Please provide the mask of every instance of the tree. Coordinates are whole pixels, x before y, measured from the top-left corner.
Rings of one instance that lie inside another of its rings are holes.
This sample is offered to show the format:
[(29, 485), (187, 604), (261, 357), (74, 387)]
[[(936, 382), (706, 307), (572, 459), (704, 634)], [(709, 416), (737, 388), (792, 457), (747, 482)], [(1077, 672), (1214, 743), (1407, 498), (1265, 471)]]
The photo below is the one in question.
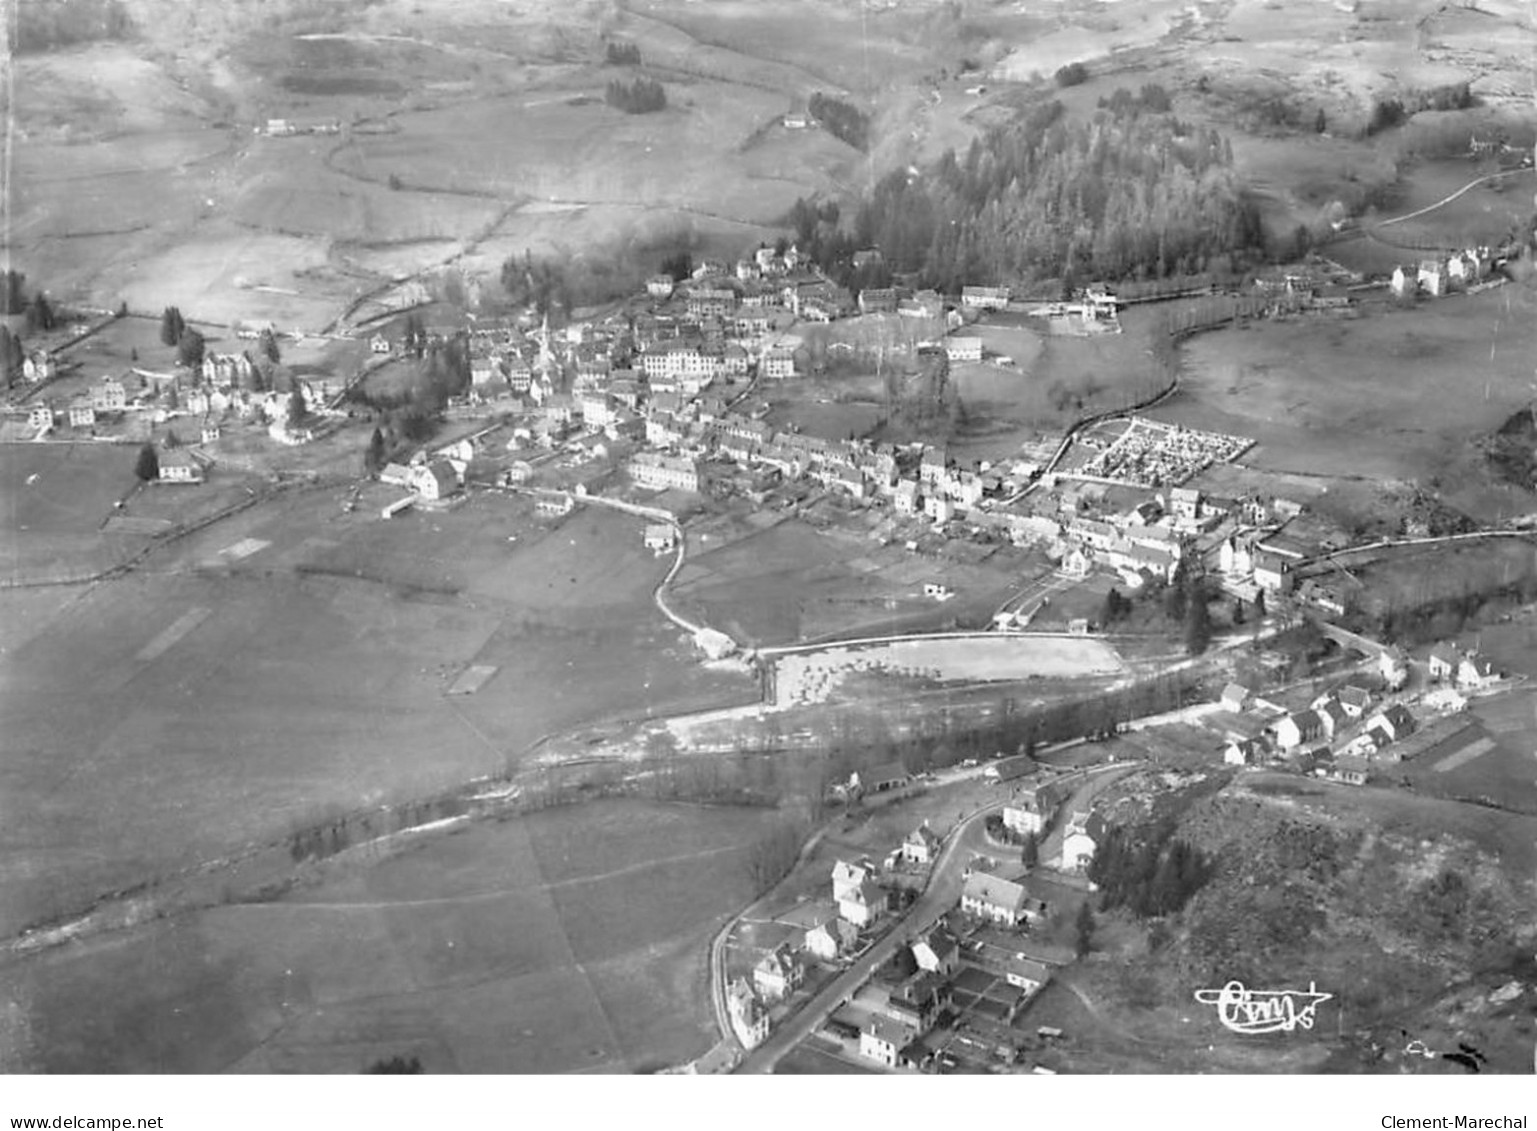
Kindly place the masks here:
[(0, 274), (0, 311), (7, 315), (21, 314), (26, 308), (24, 285), (25, 277), (22, 273), (9, 269)]
[(1316, 133), (1322, 134), (1327, 131), (1327, 120), (1325, 112), (1323, 108), (1319, 108), (1316, 115), (1314, 126)]
[(302, 390), (296, 382), (289, 395), (288, 410), (288, 426), (295, 426), (302, 422), (308, 413), (306, 404)]
[(1119, 591), (1117, 587), (1112, 586), (1106, 596), (1101, 612), (1101, 624), (1107, 626), (1120, 620), (1129, 612), (1129, 601)]
[(1084, 957), (1091, 951), (1096, 923), (1093, 911), (1087, 899), (1080, 906), (1075, 922), (1075, 940), (1074, 945), (1075, 955), (1080, 959)]
[(385, 440), (381, 429), (377, 427), (373, 431), (369, 444), (364, 455), (364, 462), (365, 474), (374, 475), (384, 468), (387, 457), (387, 450)]
[(201, 333), (193, 328), (188, 327), (183, 329), (176, 345), (178, 362), (184, 366), (193, 367), (200, 365), (203, 359), (205, 351), (205, 341)]
[(274, 364), (281, 363), (281, 352), (275, 335), (270, 328), (264, 328), (261, 333), (259, 343), (259, 349), (266, 358)]
[(161, 321), (160, 338), (164, 345), (173, 347), (177, 345), (185, 327), (184, 321), (178, 308), (174, 306), (168, 306), (164, 308)]
[(142, 446), (138, 455), (134, 473), (138, 479), (145, 482), (157, 479), (159, 475), (159, 466), (157, 454), (152, 444), (147, 443)]
[(1254, 604), (1255, 615), (1257, 619), (1264, 619), (1267, 615), (1265, 591), (1262, 589), (1256, 593)]
[(174, 429), (169, 429), (164, 437), (163, 444), (168, 451), (175, 449), (181, 446), (181, 441)]
[(1188, 597), (1185, 622), (1185, 642), (1187, 653), (1192, 656), (1202, 655), (1209, 646), (1211, 638), (1211, 628), (1207, 597), (1203, 584), (1199, 582), (1192, 586), (1192, 591)]
[(126, 300), (121, 300), (116, 313), (116, 318), (121, 319), (129, 316), (129, 309)]
[(1021, 850), (1021, 863), (1028, 868), (1033, 868), (1039, 863), (1039, 835), (1033, 831), (1026, 835)]
[(29, 331), (48, 331), (53, 329), (56, 323), (55, 315), (45, 295), (40, 291), (34, 295), (26, 310), (25, 319), (26, 325)]

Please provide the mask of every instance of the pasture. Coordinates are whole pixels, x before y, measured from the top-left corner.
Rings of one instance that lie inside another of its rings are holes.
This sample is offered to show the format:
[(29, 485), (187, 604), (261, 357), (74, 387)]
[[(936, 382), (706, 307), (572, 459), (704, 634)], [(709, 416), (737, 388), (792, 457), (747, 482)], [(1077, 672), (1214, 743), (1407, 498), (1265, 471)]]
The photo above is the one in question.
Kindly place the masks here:
[[(269, 843), (329, 812), (417, 796), (516, 766), (540, 736), (598, 720), (714, 705), (752, 694), (745, 676), (700, 669), (690, 643), (650, 605), (650, 590), (667, 566), (641, 547), (641, 522), (606, 513), (580, 514), (550, 528), (492, 498), (450, 514), (404, 515), (385, 524), (374, 509), (343, 514), (344, 489), (285, 494), (157, 551), (140, 574), (85, 590), (45, 624), (21, 622), (0, 659), (0, 709), (7, 721), (7, 761), (0, 770), (1, 932), (78, 908), (92, 897), (247, 845)], [(462, 671), (475, 663), (499, 670), (474, 696), (445, 695)]]
[(1470, 464), (1465, 444), (1497, 428), (1531, 399), (1531, 358), (1537, 349), (1537, 302), (1529, 289), (1510, 285), (1480, 294), (1420, 302), (1411, 311), (1376, 305), (1368, 318), (1334, 320), (1304, 319), (1255, 324), (1203, 334), (1184, 344), (1179, 391), (1147, 414), (1152, 419), (1255, 438), (1258, 444), (1241, 458), (1245, 465), (1259, 470), (1378, 480), (1428, 480), (1439, 476), (1446, 500), (1481, 518), (1484, 477)]
[(143, 545), (144, 538), (102, 533), (102, 527), (114, 514), (113, 504), (131, 493), (139, 485), (134, 473), (138, 449), (130, 445), (52, 444), (0, 445), (0, 513), (5, 534), (0, 551), (0, 569), (12, 580), (83, 576), (109, 567)]
[(701, 1055), (715, 1040), (707, 977), (708, 939), (721, 919), (751, 898), (748, 846), (778, 826), (776, 812), (604, 801), (472, 826), (425, 840), (381, 861), (335, 860), (279, 901), (228, 905), (0, 965), (0, 992), (16, 1005), (23, 1035), (0, 1061), (10, 1071), (355, 1073), (391, 1055), (418, 1056), (428, 1073), (644, 1072)]

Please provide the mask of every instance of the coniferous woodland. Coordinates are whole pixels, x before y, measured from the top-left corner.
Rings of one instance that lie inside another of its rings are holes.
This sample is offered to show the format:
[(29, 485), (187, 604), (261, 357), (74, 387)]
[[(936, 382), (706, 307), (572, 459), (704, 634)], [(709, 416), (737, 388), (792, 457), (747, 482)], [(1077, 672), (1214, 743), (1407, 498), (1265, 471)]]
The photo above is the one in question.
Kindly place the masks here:
[(812, 118), (833, 135), (859, 151), (865, 151), (868, 145), (869, 117), (856, 106), (821, 92), (815, 92), (808, 101), (808, 110)]
[(639, 77), (629, 83), (613, 79), (606, 86), (605, 101), (611, 106), (632, 114), (660, 111), (666, 107), (666, 95), (663, 85), (655, 80)]
[[(1170, 112), (1167, 93), (1150, 84), (1137, 94), (1118, 90), (1089, 121), (1066, 121), (1060, 102), (1050, 102), (976, 140), (962, 158), (949, 151), (924, 176), (898, 171), (881, 180), (859, 210), (851, 238), (814, 227), (809, 253), (819, 261), (844, 259), (848, 243), (878, 246), (894, 271), (919, 273), (925, 285), (952, 291), (965, 284), (993, 284), (1035, 279), (1063, 279), (1071, 283), (1093, 279), (1154, 278), (1203, 272), (1226, 253), (1264, 247), (1259, 214), (1233, 169), (1230, 145), (1213, 129), (1186, 124)], [(814, 207), (798, 204), (791, 222), (814, 216)]]

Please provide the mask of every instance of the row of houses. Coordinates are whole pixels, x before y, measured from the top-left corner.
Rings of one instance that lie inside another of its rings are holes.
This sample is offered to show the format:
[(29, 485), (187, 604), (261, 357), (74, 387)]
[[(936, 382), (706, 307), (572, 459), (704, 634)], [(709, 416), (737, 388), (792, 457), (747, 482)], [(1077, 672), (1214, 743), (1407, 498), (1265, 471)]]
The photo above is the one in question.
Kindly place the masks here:
[(1422, 259), (1417, 265), (1395, 267), (1390, 282), (1391, 291), (1396, 297), (1405, 298), (1421, 295), (1439, 297), (1452, 291), (1464, 289), (1487, 278), (1493, 270), (1493, 254), (1487, 246), (1478, 246), (1443, 257)]

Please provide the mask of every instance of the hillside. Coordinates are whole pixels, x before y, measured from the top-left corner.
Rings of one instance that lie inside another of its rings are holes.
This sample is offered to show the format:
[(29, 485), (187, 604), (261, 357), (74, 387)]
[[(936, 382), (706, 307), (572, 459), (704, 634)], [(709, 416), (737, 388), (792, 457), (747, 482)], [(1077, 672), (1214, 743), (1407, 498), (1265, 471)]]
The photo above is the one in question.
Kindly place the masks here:
[[(1220, 1055), (1244, 1056), (1249, 1070), (1262, 1070), (1267, 1056), (1304, 1057), (1318, 1070), (1354, 1071), (1467, 1069), (1463, 1061), (1401, 1055), (1409, 1038), (1433, 1050), (1458, 1053), (1460, 1044), (1479, 1050), (1475, 1071), (1528, 1071), (1537, 993), (1537, 893), (1531, 877), (1537, 862), (1537, 819), (1475, 806), (1417, 797), (1393, 788), (1356, 788), (1272, 774), (1194, 779), (1169, 774), (1129, 781), (1111, 819), (1124, 829), (1145, 831), (1159, 820), (1173, 822), (1173, 836), (1205, 856), (1212, 876), (1177, 914), (1137, 921), (1124, 909), (1107, 914), (1098, 937), (1101, 950), (1082, 970), (1083, 984), (1116, 1023), (1146, 1042), (1172, 1035), (1214, 1044)], [(1227, 1033), (1188, 995), (1198, 987), (1220, 987), (1232, 979), (1254, 989), (1302, 988), (1331, 993), (1312, 1029), (1260, 1038)]]

